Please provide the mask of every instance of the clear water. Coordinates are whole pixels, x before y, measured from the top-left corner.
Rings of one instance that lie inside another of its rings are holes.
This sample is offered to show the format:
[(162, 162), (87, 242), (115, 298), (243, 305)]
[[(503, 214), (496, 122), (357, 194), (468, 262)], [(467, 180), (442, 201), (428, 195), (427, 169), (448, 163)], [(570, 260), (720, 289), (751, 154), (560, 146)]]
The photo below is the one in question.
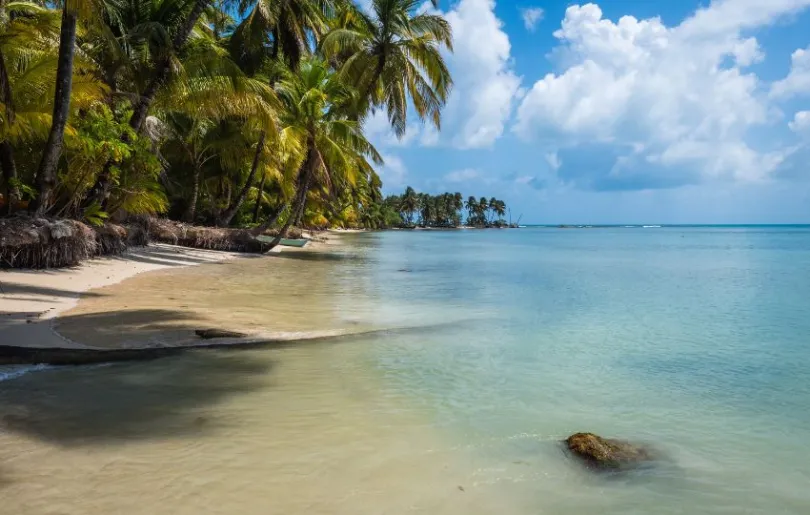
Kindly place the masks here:
[[(227, 402), (204, 410), (231, 410), (227, 432), (186, 435), (182, 448), (205, 449), (210, 471), (239, 456), (271, 465), (259, 475), (271, 484), (250, 494), (259, 500), (271, 490), (279, 503), (253, 511), (219, 491), (201, 511), (256, 513), (363, 513), (668, 514), (810, 514), (810, 287), (810, 227), (691, 227), (673, 228), (528, 229), (496, 231), (385, 232), (347, 237), (348, 245), (324, 257), (294, 260), (302, 273), (310, 266), (319, 267), (332, 292), (330, 312), (341, 319), (399, 328), (380, 334), (343, 338), (339, 343), (246, 351), (251, 363), (289, 363), (272, 382), (227, 391)], [(578, 430), (650, 443), (666, 456), (660, 464), (628, 474), (605, 476), (586, 471), (562, 452), (560, 440)], [(89, 403), (112, 402), (118, 389), (132, 398), (132, 381), (119, 383), (110, 378), (158, 376), (160, 386), (142, 394), (154, 398), (184, 394), (173, 390), (171, 378), (212, 374), (212, 365), (190, 356), (161, 362), (81, 371), (83, 385), (98, 379), (108, 393), (102, 398), (74, 388), (72, 398), (90, 395)], [(58, 409), (60, 388), (78, 373), (50, 370), (0, 383), (0, 400), (17, 407)], [(43, 439), (13, 415), (5, 428), (16, 436)], [(284, 423), (284, 416), (329, 412), (328, 405), (343, 415)], [(305, 473), (289, 464), (304, 457), (326, 474)], [(224, 483), (248, 466), (255, 479), (257, 464), (249, 461), (218, 480)], [(253, 416), (241, 420), (236, 414), (275, 410), (276, 418)], [(191, 461), (173, 474), (196, 474), (201, 464)], [(283, 452), (265, 441), (286, 434)], [(159, 504), (170, 514), (182, 512), (170, 499)], [(138, 429), (127, 428), (121, 440), (134, 439)], [(308, 502), (285, 503), (283, 498), (304, 496)], [(88, 416), (55, 421), (85, 424)], [(23, 460), (17, 453), (9, 463), (19, 467)], [(7, 474), (24, 483), (25, 473)], [(48, 433), (48, 446), (60, 438)], [(112, 502), (106, 512), (123, 509)]]

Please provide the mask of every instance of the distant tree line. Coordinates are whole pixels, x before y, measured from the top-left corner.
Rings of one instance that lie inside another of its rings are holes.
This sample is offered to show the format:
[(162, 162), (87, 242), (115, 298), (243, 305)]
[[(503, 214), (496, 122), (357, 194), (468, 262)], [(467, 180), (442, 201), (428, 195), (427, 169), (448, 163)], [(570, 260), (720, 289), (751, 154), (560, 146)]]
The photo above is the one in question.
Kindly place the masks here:
[(411, 187), (407, 187), (402, 195), (391, 195), (385, 198), (375, 218), (380, 221), (379, 227), (424, 227), (451, 228), (461, 226), (466, 215), (466, 225), (476, 227), (505, 227), (509, 224), (503, 219), (506, 212), (506, 203), (494, 197), (488, 199), (484, 197), (477, 199), (473, 196), (468, 197), (466, 201), (460, 192), (432, 195), (425, 193), (418, 193)]

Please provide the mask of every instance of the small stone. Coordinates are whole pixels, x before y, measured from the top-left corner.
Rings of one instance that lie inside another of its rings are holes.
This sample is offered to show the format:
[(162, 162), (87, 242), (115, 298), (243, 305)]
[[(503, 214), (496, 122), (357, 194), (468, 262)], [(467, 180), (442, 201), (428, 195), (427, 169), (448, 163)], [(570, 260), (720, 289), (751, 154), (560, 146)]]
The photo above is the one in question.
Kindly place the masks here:
[(195, 331), (195, 334), (199, 337), (203, 339), (235, 338), (243, 338), (247, 336), (246, 334), (242, 333), (224, 330), (216, 329), (200, 329)]

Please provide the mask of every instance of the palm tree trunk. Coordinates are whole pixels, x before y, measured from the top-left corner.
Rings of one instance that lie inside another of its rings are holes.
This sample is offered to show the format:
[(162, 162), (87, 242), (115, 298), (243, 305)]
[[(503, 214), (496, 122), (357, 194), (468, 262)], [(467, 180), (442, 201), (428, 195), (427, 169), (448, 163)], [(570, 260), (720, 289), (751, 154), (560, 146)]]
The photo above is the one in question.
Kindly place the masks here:
[(196, 215), (196, 209), (198, 201), (201, 175), (201, 166), (196, 165), (193, 178), (193, 184), (192, 193), (189, 205), (183, 217), (186, 222), (193, 223)]
[(265, 141), (266, 133), (262, 130), (258, 143), (249, 175), (243, 187), (233, 202), (229, 206), (222, 215), (218, 223), (220, 227), (228, 226), (238, 210), (244, 202), (250, 189), (253, 185), (260, 161)]
[[(2, 167), (4, 179), (6, 186), (5, 198), (6, 204), (6, 213), (11, 214), (21, 197), (19, 188), (17, 182), (17, 172), (16, 163), (14, 157), (13, 148), (8, 140), (0, 142), (0, 167)], [(8, 125), (13, 124), (15, 119), (15, 109), (9, 76), (5, 61), (4, 55), (0, 49), (0, 95), (5, 106), (5, 113)]]
[(0, 165), (3, 171), (4, 180), (6, 184), (5, 201), (6, 199), (6, 214), (11, 215), (20, 198), (20, 191), (17, 184), (17, 174), (16, 163), (14, 159), (13, 149), (11, 145), (7, 140), (0, 143)]
[(266, 179), (266, 174), (262, 174), (262, 177), (258, 189), (257, 197), (254, 209), (253, 220), (252, 220), (254, 224), (258, 223), (258, 220), (260, 212), (263, 195)]
[(294, 220), (301, 218), (307, 198), (307, 195), (317, 163), (317, 158), (313, 147), (311, 147), (307, 161), (302, 171), (304, 175), (300, 178), (298, 190), (292, 205), (292, 210), (286, 222), (275, 238), (270, 242), (268, 251), (272, 249), (280, 243), (281, 239), (285, 237)]
[(39, 191), (39, 195), (35, 202), (35, 216), (43, 216), (51, 206), (53, 194), (57, 182), (56, 174), (57, 166), (61, 155), (64, 138), (64, 132), (68, 119), (72, 86), (73, 62), (75, 48), (77, 19), (79, 14), (68, 9), (63, 9), (60, 33), (60, 39), (52, 124), (37, 174), (37, 183)]
[[(168, 78), (171, 67), (171, 61), (167, 56), (157, 64), (152, 78), (136, 103), (130, 121), (130, 126), (137, 131), (140, 130), (147, 116), (150, 107), (159, 89)], [(174, 53), (178, 52), (183, 48), (201, 15), (211, 2), (211, 0), (196, 0), (194, 6), (175, 36), (173, 43)]]
[[(171, 67), (171, 61), (168, 56), (159, 61), (156, 65), (151, 79), (133, 107), (133, 113), (128, 124), (137, 132), (140, 131), (147, 117), (149, 109), (158, 91), (168, 78)], [(175, 53), (179, 52), (187, 41), (194, 27), (211, 0), (197, 0), (188, 16), (176, 34), (172, 44)], [(111, 158), (105, 164), (89, 194), (86, 204), (96, 202), (105, 208), (111, 184), (111, 171), (116, 162)], [(129, 143), (130, 137), (125, 133), (120, 139), (125, 143)]]

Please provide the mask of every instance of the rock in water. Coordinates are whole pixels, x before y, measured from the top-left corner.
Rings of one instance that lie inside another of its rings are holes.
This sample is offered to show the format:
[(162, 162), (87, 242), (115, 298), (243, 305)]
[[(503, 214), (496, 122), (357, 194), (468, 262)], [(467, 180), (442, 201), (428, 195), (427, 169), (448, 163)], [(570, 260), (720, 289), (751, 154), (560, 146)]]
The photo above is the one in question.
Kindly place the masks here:
[(566, 444), (569, 451), (589, 465), (599, 469), (621, 469), (634, 467), (653, 460), (654, 456), (649, 449), (624, 441), (612, 439), (606, 439), (591, 433), (577, 433), (567, 438)]
[(199, 337), (203, 339), (235, 338), (243, 338), (247, 336), (246, 334), (237, 332), (215, 329), (200, 329), (195, 331), (195, 334)]

